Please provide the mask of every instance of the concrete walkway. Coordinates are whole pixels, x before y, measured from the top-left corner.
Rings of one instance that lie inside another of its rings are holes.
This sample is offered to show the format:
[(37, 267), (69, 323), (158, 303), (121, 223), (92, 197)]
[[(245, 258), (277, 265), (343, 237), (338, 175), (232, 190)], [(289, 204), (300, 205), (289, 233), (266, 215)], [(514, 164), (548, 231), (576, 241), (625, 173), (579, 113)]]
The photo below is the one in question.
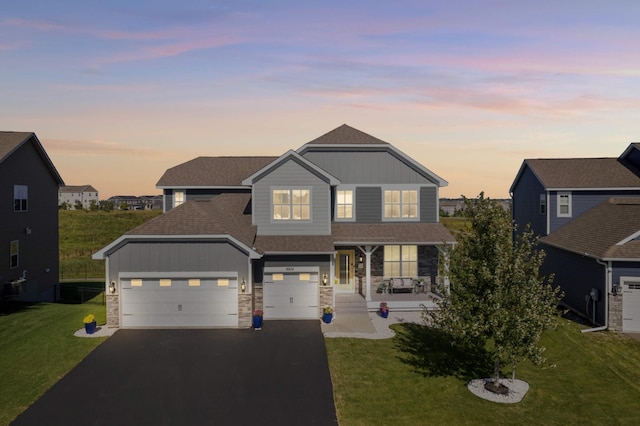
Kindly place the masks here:
[(411, 323), (424, 324), (422, 317), (422, 312), (418, 311), (404, 312), (398, 312), (390, 311), (388, 318), (383, 318), (379, 316), (377, 312), (371, 312), (364, 314), (344, 314), (336, 315), (330, 324), (321, 323), (321, 330), (326, 338), (344, 337), (351, 338), (380, 339), (392, 338), (396, 334), (388, 326), (398, 323)]

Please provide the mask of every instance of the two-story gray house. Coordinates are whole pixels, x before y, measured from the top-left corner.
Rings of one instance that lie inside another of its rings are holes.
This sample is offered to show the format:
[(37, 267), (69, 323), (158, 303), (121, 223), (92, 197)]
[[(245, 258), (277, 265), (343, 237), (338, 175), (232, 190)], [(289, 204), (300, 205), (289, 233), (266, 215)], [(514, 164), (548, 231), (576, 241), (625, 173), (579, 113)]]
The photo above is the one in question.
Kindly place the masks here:
[(58, 206), (66, 205), (68, 209), (76, 210), (76, 206), (82, 206), (82, 209), (89, 210), (93, 202), (96, 207), (99, 205), (99, 193), (92, 185), (78, 185), (74, 186), (63, 186), (59, 189)]
[(637, 242), (640, 231), (640, 144), (633, 143), (617, 158), (528, 159), (524, 161), (510, 189), (513, 199), (513, 218), (522, 230), (528, 223), (540, 239), (541, 246), (548, 254), (541, 271), (546, 275), (555, 273), (555, 281), (565, 292), (564, 304), (594, 320), (600, 327), (617, 331), (640, 332), (640, 249)]
[(412, 288), (409, 295), (378, 293), (388, 278), (409, 278), (431, 283), (438, 279), (439, 250), (455, 240), (439, 222), (438, 192), (447, 182), (390, 144), (353, 128), (344, 125), (278, 157), (200, 157), (167, 170), (158, 183), (164, 197), (164, 214), (130, 231), (94, 255), (95, 259), (106, 259), (106, 284), (108, 291), (108, 325), (123, 327), (249, 327), (253, 309), (263, 309), (265, 319), (319, 319), (323, 305), (333, 305), (337, 293), (358, 293), (373, 311), (384, 297), (396, 309), (418, 309), (430, 299)]
[(58, 187), (64, 183), (34, 132), (10, 132), (2, 131), (0, 135), (0, 260), (0, 297), (26, 301), (54, 301), (54, 290), (58, 280), (59, 259), (58, 248)]

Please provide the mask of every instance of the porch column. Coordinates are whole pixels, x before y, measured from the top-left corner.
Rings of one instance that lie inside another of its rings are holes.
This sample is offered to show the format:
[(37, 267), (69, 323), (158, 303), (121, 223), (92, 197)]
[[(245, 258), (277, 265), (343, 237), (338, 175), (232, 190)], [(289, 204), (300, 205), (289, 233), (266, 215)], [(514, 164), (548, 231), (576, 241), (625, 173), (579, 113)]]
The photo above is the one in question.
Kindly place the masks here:
[(366, 300), (367, 302), (371, 301), (371, 250), (371, 246), (365, 246), (366, 266)]
[[(449, 294), (450, 288), (450, 282), (448, 274), (449, 270), (450, 260), (450, 248), (449, 250), (445, 244), (444, 248), (440, 246), (437, 246), (438, 250), (442, 255), (443, 263), (444, 261), (443, 269), (444, 273), (443, 280), (443, 286), (445, 294)], [(453, 244), (452, 247), (453, 249)]]

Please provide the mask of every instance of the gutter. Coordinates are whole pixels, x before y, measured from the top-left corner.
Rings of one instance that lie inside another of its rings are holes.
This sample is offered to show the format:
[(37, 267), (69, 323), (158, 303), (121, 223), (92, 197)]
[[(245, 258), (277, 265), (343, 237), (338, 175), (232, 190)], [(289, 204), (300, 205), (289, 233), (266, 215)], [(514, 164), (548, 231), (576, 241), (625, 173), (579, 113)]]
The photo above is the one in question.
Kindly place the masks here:
[(608, 309), (608, 297), (612, 282), (612, 271), (611, 262), (604, 263), (599, 259), (595, 258), (596, 262), (601, 265), (605, 266), (605, 274), (606, 278), (605, 285), (604, 304), (605, 310), (605, 322), (603, 326), (587, 329), (580, 330), (583, 333), (601, 331), (608, 329), (608, 318), (609, 314)]

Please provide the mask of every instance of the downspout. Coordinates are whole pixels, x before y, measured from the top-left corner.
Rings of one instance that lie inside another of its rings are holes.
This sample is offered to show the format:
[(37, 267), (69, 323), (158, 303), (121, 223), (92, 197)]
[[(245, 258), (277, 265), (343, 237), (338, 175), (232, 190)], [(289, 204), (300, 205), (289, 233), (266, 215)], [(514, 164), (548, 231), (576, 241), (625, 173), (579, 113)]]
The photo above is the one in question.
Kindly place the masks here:
[(604, 317), (604, 325), (599, 327), (581, 330), (582, 333), (600, 331), (606, 330), (608, 327), (608, 318), (609, 314), (608, 309), (608, 302), (609, 292), (611, 288), (612, 278), (612, 271), (611, 262), (605, 263), (596, 258), (596, 262), (601, 265), (605, 266), (605, 286), (604, 305), (605, 316)]

